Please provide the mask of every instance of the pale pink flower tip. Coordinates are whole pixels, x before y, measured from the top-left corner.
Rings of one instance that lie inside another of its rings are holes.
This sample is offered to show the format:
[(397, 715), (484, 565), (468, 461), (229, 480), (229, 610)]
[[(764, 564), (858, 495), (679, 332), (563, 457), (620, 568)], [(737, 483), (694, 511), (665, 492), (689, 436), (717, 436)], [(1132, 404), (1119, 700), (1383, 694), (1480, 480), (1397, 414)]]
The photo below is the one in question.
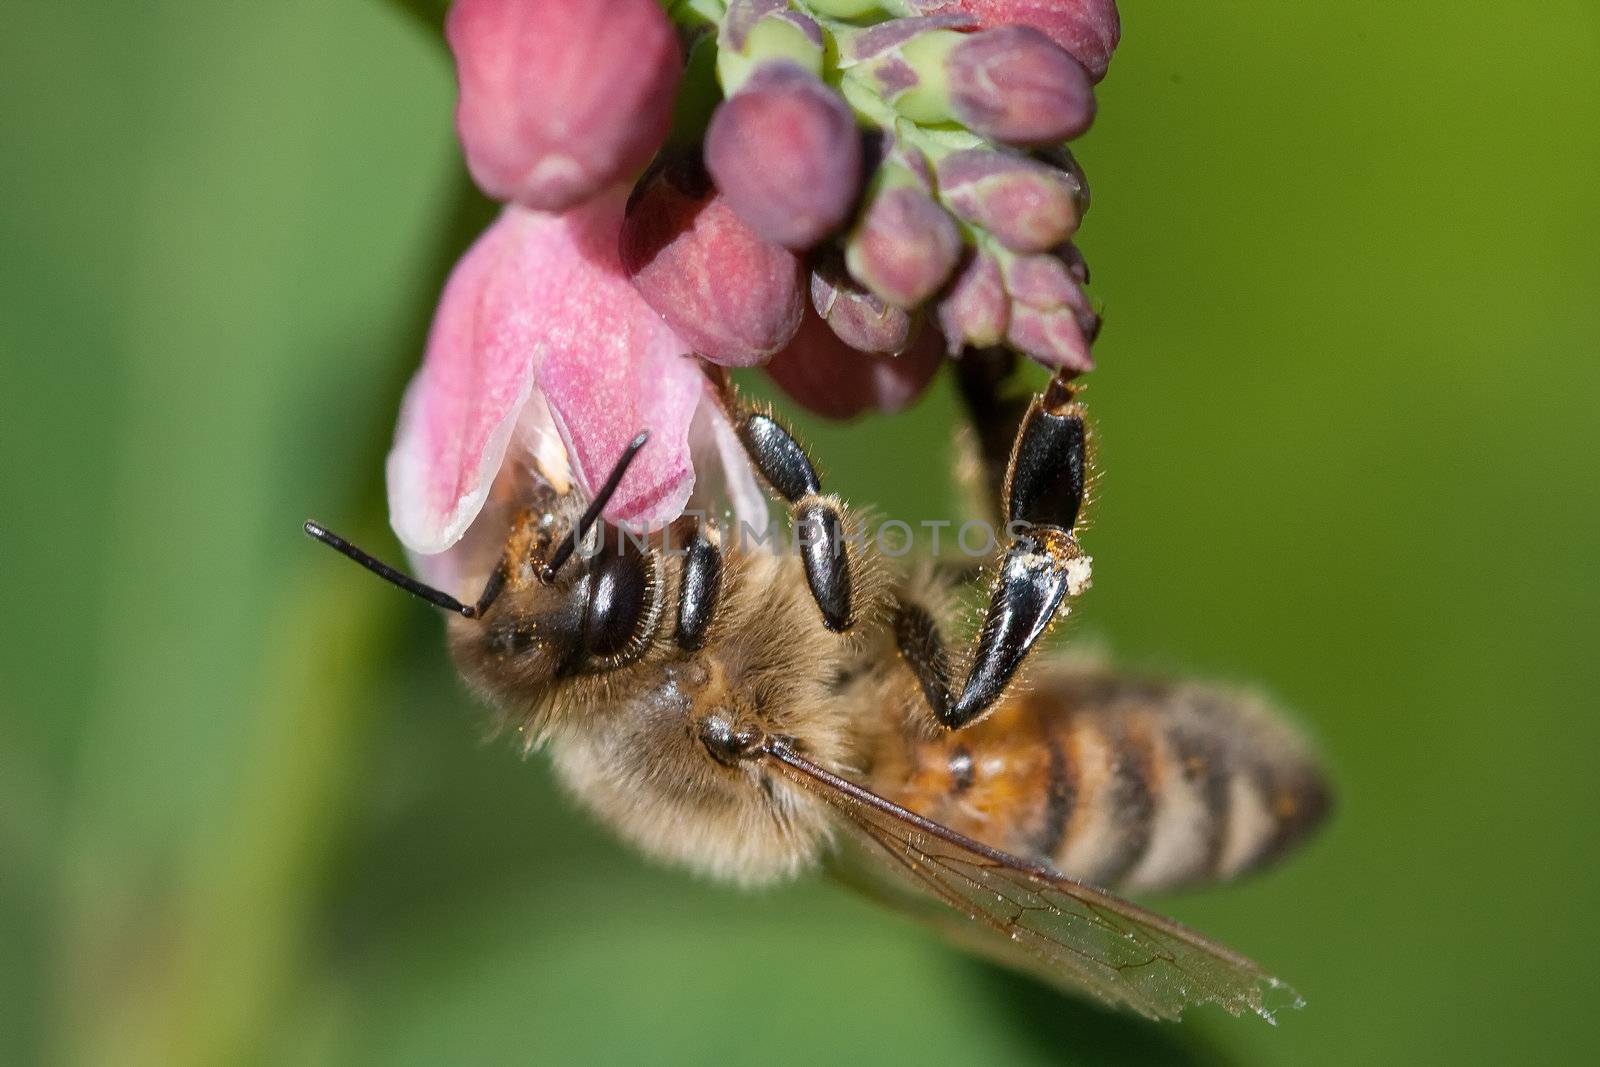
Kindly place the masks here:
[(703, 373), (685, 354), (688, 348), (641, 298), (621, 268), (616, 248), (624, 204), (614, 193), (559, 217), (509, 206), (457, 265), (441, 296), (422, 367), (408, 389), (387, 467), (391, 522), (403, 545), (422, 556), (443, 552), (459, 540), (482, 508), (515, 436), (522, 435), (529, 421), (553, 424), (564, 444), (549, 461), (568, 469), (580, 488), (592, 491), (634, 435), (647, 428), (652, 435), (606, 512), (606, 518), (654, 525), (669, 521), (680, 513), (695, 482), (688, 441), (691, 422), (705, 390)]
[(456, 122), (470, 172), (490, 197), (545, 211), (562, 211), (641, 171), (665, 138), (682, 63), (677, 37), (660, 4), (649, 0), (456, 0), (446, 20), (447, 38), (455, 56), (459, 88)]

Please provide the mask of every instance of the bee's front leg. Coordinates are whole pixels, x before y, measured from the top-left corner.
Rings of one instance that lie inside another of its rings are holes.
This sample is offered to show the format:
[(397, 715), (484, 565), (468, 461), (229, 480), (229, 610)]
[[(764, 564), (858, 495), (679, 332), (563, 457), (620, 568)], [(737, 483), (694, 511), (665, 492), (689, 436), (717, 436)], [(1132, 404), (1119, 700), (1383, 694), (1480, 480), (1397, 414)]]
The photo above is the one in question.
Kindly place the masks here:
[(733, 390), (720, 368), (710, 369), (724, 407), (751, 462), (768, 486), (787, 503), (801, 552), (807, 582), (826, 627), (837, 634), (849, 630), (854, 623), (852, 579), (842, 506), (836, 497), (821, 494), (820, 480), (808, 455), (786, 427), (771, 414), (747, 408)]
[(1089, 583), (1090, 562), (1079, 546), (1074, 531), (1083, 503), (1087, 475), (1086, 432), (1083, 409), (1067, 379), (1059, 376), (1026, 409), (1017, 431), (1005, 479), (1004, 498), (1009, 543), (992, 586), (989, 606), (961, 687), (953, 688), (950, 662), (933, 617), (918, 604), (901, 604), (895, 622), (896, 637), (901, 653), (916, 674), (933, 713), (942, 725), (955, 730), (974, 722), (996, 703), (1031, 650), (1048, 630), (1066, 597), (1078, 595)]
[(720, 603), (723, 569), (720, 532), (714, 521), (698, 522), (686, 517), (675, 527), (687, 538), (679, 578), (678, 607), (674, 640), (678, 647), (686, 652), (696, 652), (704, 646), (707, 633), (715, 618)]

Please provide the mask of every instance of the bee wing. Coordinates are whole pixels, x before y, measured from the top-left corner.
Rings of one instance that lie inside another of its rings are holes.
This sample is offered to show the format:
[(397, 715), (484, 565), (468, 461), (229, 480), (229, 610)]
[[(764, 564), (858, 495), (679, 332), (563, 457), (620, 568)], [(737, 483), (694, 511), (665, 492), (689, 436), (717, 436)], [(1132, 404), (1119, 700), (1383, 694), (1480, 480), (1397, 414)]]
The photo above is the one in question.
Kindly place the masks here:
[(831, 806), (869, 857), (892, 901), (934, 922), (959, 943), (1014, 968), (1024, 969), (1069, 992), (1087, 992), (1114, 1006), (1124, 1006), (1155, 1019), (1175, 1019), (1190, 1005), (1215, 1002), (1236, 1016), (1248, 1009), (1273, 1024), (1278, 1009), (1304, 1005), (1295, 991), (1247, 959), (1166, 918), (1032, 862), (995, 850), (893, 803), (814, 764), (778, 743), (765, 750), (779, 772)]

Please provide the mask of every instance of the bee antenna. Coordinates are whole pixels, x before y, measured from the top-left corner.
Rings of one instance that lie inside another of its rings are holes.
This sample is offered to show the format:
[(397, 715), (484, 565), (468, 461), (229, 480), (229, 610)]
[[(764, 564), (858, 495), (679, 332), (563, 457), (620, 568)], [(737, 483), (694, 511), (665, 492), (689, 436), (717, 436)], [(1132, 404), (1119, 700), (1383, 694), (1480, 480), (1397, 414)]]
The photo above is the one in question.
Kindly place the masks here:
[(633, 460), (648, 441), (650, 431), (644, 430), (634, 437), (617, 461), (598, 492), (573, 529), (571, 536), (562, 542), (553, 556), (540, 572), (541, 581), (547, 584), (553, 581), (556, 574), (570, 557), (597, 520), (601, 512), (614, 495)]
[(314, 539), (330, 547), (390, 583), (438, 607), (467, 618), (479, 618), (498, 595), (504, 585), (504, 572), (498, 568), (491, 575), (483, 593), (476, 605), (467, 605), (446, 593), (423, 583), (389, 566), (317, 523), (309, 521), (304, 523), (304, 531)]

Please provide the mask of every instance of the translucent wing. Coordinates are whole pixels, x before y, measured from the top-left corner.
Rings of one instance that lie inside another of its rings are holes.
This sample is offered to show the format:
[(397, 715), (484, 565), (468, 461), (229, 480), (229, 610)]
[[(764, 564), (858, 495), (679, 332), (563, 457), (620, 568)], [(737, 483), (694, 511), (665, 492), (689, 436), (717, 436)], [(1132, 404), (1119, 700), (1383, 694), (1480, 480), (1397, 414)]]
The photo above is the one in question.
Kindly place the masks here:
[(1213, 1001), (1236, 1016), (1248, 1010), (1273, 1023), (1278, 1009), (1303, 1003), (1293, 990), (1248, 960), (1168, 919), (1039, 865), (998, 851), (903, 808), (812, 763), (780, 743), (769, 743), (765, 752), (775, 768), (836, 810), (883, 881), (876, 887), (941, 928), (960, 943), (1012, 967), (1024, 969), (1067, 991), (1087, 992), (1114, 1006), (1124, 1006), (1155, 1019), (1176, 1019), (1187, 1006)]

